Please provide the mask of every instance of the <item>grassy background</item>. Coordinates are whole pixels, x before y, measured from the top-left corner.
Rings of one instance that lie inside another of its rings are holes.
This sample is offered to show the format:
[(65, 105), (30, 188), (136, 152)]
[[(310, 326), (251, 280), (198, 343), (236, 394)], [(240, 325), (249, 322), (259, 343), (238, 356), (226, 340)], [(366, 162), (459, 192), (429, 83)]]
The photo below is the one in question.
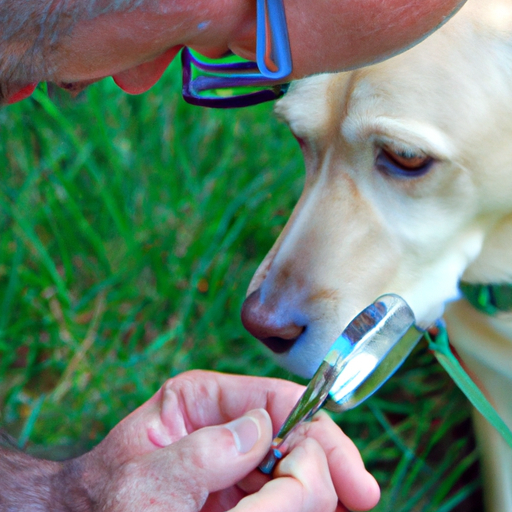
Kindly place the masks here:
[[(3, 171), (0, 190), (0, 416), (2, 426), (32, 453), (54, 458), (79, 453), (95, 444), (125, 415), (151, 396), (166, 378), (191, 368), (294, 378), (274, 366), (266, 350), (243, 330), (238, 315), (251, 276), (281, 230), (301, 190), (303, 166), (298, 146), (285, 128), (273, 119), (270, 104), (239, 111), (212, 111), (186, 105), (179, 97), (179, 71), (174, 65), (152, 91), (140, 97), (126, 96), (105, 80), (74, 100), (58, 90), (38, 90), (31, 99), (0, 111), (0, 159)], [(422, 345), (389, 384), (367, 403), (337, 419), (357, 443), (368, 466), (381, 483), (384, 492), (378, 511), (481, 511), (477, 462), (465, 400)]]

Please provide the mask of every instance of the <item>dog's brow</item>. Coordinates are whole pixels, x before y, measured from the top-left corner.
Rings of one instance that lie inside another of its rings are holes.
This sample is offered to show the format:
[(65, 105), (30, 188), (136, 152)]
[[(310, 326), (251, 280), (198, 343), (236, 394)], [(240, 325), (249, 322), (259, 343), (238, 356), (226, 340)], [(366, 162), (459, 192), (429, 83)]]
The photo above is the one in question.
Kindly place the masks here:
[(453, 158), (455, 150), (448, 137), (438, 129), (430, 125), (413, 120), (409, 120), (405, 122), (382, 116), (371, 117), (351, 113), (344, 119), (341, 129), (344, 138), (352, 143), (363, 142), (371, 138), (379, 138), (397, 142), (409, 147), (414, 147), (434, 157), (441, 159)]

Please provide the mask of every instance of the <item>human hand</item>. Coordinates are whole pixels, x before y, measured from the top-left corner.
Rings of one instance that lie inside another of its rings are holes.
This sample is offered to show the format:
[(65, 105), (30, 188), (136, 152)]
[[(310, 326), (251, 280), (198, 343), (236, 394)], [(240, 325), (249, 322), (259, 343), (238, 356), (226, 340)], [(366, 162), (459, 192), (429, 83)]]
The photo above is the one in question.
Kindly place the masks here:
[(379, 488), (372, 476), (366, 472), (358, 450), (324, 412), (302, 427), (295, 437), (289, 452), (277, 466), (272, 479), (254, 469), (268, 451), (272, 438), (303, 391), (302, 387), (286, 381), (271, 379), (227, 375), (193, 370), (170, 380), (147, 402), (122, 421), (94, 450), (83, 457), (79, 464), (86, 488), (96, 511), (122, 512), (143, 511), (152, 512), (214, 512), (230, 510), (234, 512), (321, 512), (352, 510), (367, 510), (375, 506), (379, 498)]
[[(10, 77), (9, 83), (0, 83), (4, 97), (13, 102), (29, 95), (38, 81), (52, 81), (73, 91), (80, 91), (84, 86), (110, 75), (123, 90), (135, 94), (143, 92), (152, 86), (184, 45), (193, 47), (205, 55), (218, 58), (228, 50), (251, 60), (255, 60), (255, 30), (256, 20), (254, 0), (194, 0), (146, 0), (138, 3), (139, 8), (122, 11), (119, 6), (134, 5), (134, 1), (109, 0), (110, 7), (100, 15), (91, 10), (91, 0), (68, 3), (56, 8), (72, 10), (55, 13), (52, 26), (45, 26), (46, 1), (31, 0), (16, 3), (10, 15), (23, 29), (21, 52), (19, 38), (11, 37), (0, 41), (0, 75)], [(361, 66), (390, 56), (412, 45), (438, 26), (466, 0), (355, 0), (334, 1), (284, 0), (292, 53), (293, 72), (290, 78), (296, 79), (318, 72), (338, 71)], [(33, 39), (34, 47), (29, 51), (31, 33), (39, 36)]]

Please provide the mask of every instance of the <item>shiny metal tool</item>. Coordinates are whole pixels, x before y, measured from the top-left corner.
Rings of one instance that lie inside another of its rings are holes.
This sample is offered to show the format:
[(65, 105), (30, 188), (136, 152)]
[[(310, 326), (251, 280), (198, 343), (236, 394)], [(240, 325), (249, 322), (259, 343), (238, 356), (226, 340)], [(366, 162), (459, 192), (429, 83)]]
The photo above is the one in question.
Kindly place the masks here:
[(288, 436), (304, 421), (309, 419), (323, 406), (334, 412), (340, 412), (354, 408), (368, 398), (388, 380), (400, 366), (423, 335), (423, 331), (415, 326), (414, 313), (403, 298), (397, 295), (389, 294), (380, 297), (353, 319), (335, 342), (326, 356), (301, 397), (274, 439), (270, 451), (258, 468), (264, 473), (270, 474), (278, 460), (286, 453)]

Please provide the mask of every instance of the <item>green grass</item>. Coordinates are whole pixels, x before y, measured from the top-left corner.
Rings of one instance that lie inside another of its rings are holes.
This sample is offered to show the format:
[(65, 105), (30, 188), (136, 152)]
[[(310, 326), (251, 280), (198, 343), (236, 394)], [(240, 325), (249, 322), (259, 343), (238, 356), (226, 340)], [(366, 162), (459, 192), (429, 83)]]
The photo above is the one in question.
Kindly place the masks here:
[[(180, 99), (178, 68), (172, 67), (155, 89), (140, 97), (128, 97), (106, 81), (95, 85), (74, 101), (59, 91), (38, 91), (31, 100), (0, 110), (0, 161), (4, 170), (0, 188), (0, 416), (3, 427), (31, 452), (53, 457), (80, 452), (98, 442), (120, 419), (152, 395), (166, 378), (191, 368), (294, 378), (274, 365), (266, 350), (243, 330), (238, 316), (249, 280), (284, 225), (302, 186), (303, 166), (298, 146), (286, 129), (274, 119), (269, 104), (240, 111), (213, 111), (188, 106)], [(481, 511), (474, 495), (480, 486), (465, 400), (422, 345), (391, 382), (366, 404), (338, 418), (341, 426), (356, 441), (370, 470), (378, 477), (384, 492), (378, 511)]]

